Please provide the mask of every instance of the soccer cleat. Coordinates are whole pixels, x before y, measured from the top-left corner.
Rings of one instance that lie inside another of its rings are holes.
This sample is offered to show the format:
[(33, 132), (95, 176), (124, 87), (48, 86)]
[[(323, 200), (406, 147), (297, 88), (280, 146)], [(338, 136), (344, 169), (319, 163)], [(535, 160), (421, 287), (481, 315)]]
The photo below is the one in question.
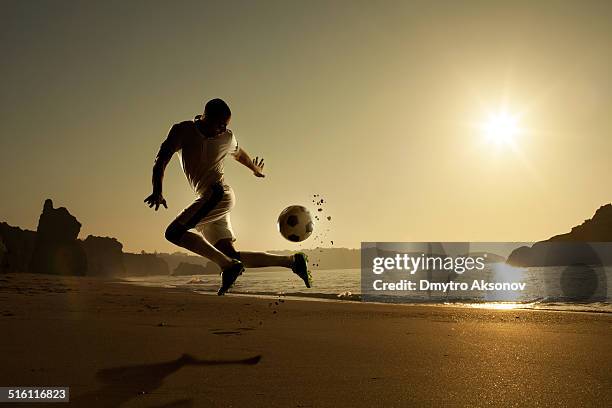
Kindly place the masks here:
[(244, 266), (241, 261), (234, 260), (233, 264), (221, 272), (222, 278), (222, 284), (217, 293), (220, 296), (224, 295), (233, 285), (237, 279), (245, 270)]
[(292, 267), (292, 271), (301, 278), (304, 282), (307, 288), (310, 288), (312, 284), (312, 279), (310, 271), (308, 269), (308, 258), (303, 252), (299, 252), (294, 255), (294, 262)]

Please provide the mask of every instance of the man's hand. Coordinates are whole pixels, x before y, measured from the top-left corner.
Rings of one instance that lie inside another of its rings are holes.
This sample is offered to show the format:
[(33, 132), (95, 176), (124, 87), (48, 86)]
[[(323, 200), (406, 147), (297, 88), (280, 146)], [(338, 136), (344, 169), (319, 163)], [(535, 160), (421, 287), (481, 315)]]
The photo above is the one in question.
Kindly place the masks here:
[(151, 195), (146, 198), (145, 198), (144, 202), (149, 205), (150, 209), (151, 208), (155, 205), (155, 210), (156, 212), (159, 208), (161, 204), (162, 205), (167, 209), (167, 204), (161, 193), (153, 192)]
[(259, 159), (259, 157), (257, 157), (252, 161), (253, 165), (252, 170), (253, 168), (253, 174), (257, 177), (265, 177), (265, 174), (263, 174), (264, 161), (263, 158)]
[(256, 177), (266, 177), (263, 173), (264, 162), (263, 158), (256, 157), (255, 159), (251, 159), (247, 152), (243, 149), (239, 147), (238, 152), (234, 154), (234, 158), (240, 163), (251, 170)]

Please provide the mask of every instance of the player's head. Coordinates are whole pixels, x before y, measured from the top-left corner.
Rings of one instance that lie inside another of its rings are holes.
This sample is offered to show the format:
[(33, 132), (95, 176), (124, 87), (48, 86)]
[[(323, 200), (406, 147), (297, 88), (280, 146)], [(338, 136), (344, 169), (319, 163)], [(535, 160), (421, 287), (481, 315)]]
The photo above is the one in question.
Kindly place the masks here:
[(226, 102), (218, 98), (209, 100), (205, 105), (204, 112), (204, 120), (208, 129), (215, 135), (224, 132), (231, 118), (231, 111)]

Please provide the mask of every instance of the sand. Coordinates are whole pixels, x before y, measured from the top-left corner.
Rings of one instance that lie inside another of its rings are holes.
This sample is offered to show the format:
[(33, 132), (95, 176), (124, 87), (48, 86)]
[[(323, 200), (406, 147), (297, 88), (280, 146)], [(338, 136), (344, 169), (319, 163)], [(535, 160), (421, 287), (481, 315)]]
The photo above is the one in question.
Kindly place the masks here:
[(362, 304), (358, 303), (267, 299), (238, 296), (216, 297), (171, 289), (138, 287), (95, 278), (66, 278), (36, 275), (0, 275), (0, 349), (2, 353), (0, 386), (71, 386), (71, 406), (96, 407), (245, 407), (329, 407), (490, 406), (608, 406), (612, 400), (612, 316), (605, 314), (539, 311), (470, 309), (449, 307)]

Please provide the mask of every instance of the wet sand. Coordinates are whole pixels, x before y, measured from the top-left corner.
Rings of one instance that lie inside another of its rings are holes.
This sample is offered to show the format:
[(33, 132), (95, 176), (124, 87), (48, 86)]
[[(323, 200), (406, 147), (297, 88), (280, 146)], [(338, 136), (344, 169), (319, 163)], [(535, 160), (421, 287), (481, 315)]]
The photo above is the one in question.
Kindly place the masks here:
[(612, 400), (612, 315), (606, 314), (512, 310), (495, 310), (426, 306), (412, 306), (303, 301), (289, 298), (278, 300), (234, 296), (216, 297), (169, 289), (140, 287), (91, 278), (68, 278), (25, 275), (0, 275), (0, 348), (2, 355), (0, 386), (71, 386), (71, 406), (96, 407), (244, 407), (332, 407), (483, 406), (607, 406)]

